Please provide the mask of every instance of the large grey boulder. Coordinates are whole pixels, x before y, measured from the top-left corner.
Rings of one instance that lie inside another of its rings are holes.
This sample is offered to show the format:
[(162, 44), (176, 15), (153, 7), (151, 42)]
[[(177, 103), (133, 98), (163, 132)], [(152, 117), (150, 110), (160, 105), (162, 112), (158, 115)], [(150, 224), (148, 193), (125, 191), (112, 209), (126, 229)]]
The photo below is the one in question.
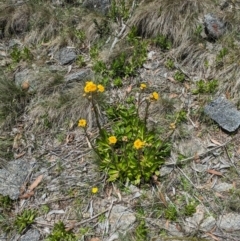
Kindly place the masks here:
[(68, 48), (67, 47), (60, 49), (56, 54), (56, 59), (61, 63), (59, 64), (64, 65), (69, 64), (75, 61), (77, 56), (77, 55), (74, 48)]
[(31, 169), (31, 165), (29, 162), (22, 159), (18, 159), (18, 160), (8, 162), (8, 164), (7, 169), (0, 169), (0, 193), (4, 196), (8, 196), (13, 200), (19, 199), (18, 198), (20, 194), (20, 188), (23, 184), (28, 174)]
[(81, 70), (77, 72), (70, 74), (65, 77), (66, 82), (69, 83), (83, 81), (87, 79), (88, 78), (90, 78), (91, 73), (90, 69), (84, 69), (82, 70)]
[(40, 234), (38, 230), (36, 229), (29, 229), (20, 239), (20, 241), (39, 241), (40, 239)]
[(209, 117), (215, 121), (224, 129), (229, 132), (232, 132), (236, 130), (240, 125), (240, 113), (236, 108), (233, 103), (229, 101), (223, 96), (221, 96), (214, 100), (204, 107), (204, 111)]

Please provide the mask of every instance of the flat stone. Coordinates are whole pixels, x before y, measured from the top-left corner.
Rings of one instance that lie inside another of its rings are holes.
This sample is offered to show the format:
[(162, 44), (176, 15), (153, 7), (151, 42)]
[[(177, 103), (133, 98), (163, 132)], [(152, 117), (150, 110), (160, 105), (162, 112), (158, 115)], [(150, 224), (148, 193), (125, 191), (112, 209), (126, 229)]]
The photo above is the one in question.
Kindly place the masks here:
[(205, 232), (208, 232), (213, 229), (216, 224), (216, 221), (214, 217), (212, 216), (207, 217), (205, 220), (204, 219), (200, 226), (200, 229)]
[(128, 229), (136, 220), (136, 218), (134, 214), (127, 209), (129, 208), (119, 205), (115, 205), (117, 206), (113, 206), (109, 219), (109, 222), (112, 230), (113, 227), (115, 229), (110, 231), (113, 232), (117, 230), (120, 231), (124, 231)]
[(240, 230), (240, 214), (234, 213), (230, 213), (220, 216), (217, 222), (217, 226), (220, 228), (225, 230), (229, 232)]
[(217, 122), (223, 129), (229, 132), (233, 132), (234, 131), (239, 127), (240, 123), (240, 113), (233, 104), (229, 101), (223, 96), (221, 96), (214, 100), (204, 107), (204, 111), (208, 116), (209, 114), (210, 118)]
[(215, 191), (220, 192), (228, 191), (233, 188), (233, 185), (232, 184), (224, 183), (220, 183), (216, 185), (215, 184), (214, 189)]
[(27, 231), (25, 235), (23, 235), (20, 239), (20, 241), (39, 241), (40, 239), (40, 234), (38, 230), (36, 229), (31, 229)]
[(87, 77), (88, 79), (91, 73), (92, 72), (88, 69), (85, 69), (80, 71), (67, 75), (65, 79), (68, 83), (72, 82), (76, 82), (86, 80)]
[(174, 167), (172, 166), (165, 166), (161, 167), (160, 171), (160, 175), (161, 177), (165, 176), (169, 174), (173, 171)]
[(8, 196), (13, 200), (19, 199), (18, 198), (20, 194), (20, 188), (23, 184), (28, 174), (28, 172), (31, 168), (30, 169), (31, 165), (30, 163), (21, 159), (17, 159), (19, 160), (11, 161), (10, 162), (9, 161), (7, 170), (5, 169), (0, 169), (0, 193), (4, 196)]
[(58, 59), (58, 61), (59, 61), (61, 65), (65, 65), (71, 63), (75, 60), (77, 56), (74, 49), (73, 48), (69, 48), (65, 47), (67, 48), (63, 48), (59, 50), (56, 54), (56, 59)]

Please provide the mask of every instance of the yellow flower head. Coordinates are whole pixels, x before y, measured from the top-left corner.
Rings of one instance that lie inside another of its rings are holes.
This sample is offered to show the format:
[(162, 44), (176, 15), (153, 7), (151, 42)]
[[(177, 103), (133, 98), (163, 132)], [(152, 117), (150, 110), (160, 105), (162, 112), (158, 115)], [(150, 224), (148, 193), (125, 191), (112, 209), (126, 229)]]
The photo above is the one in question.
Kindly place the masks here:
[(108, 138), (109, 144), (115, 144), (117, 142), (117, 138), (115, 136), (111, 136)]
[(134, 143), (134, 148), (136, 149), (140, 149), (144, 147), (145, 143), (143, 142), (139, 139), (137, 139)]
[(103, 85), (99, 84), (97, 87), (99, 92), (104, 92), (105, 89)]
[(142, 83), (140, 85), (140, 89), (143, 90), (147, 87), (146, 84)]
[(95, 92), (97, 89), (97, 85), (95, 84), (91, 81), (87, 82), (86, 82), (84, 89), (85, 94), (86, 93)]
[(94, 195), (95, 194), (98, 192), (98, 188), (97, 187), (93, 187), (91, 191)]
[(159, 98), (159, 94), (157, 92), (153, 92), (150, 96), (150, 100), (157, 101)]
[(86, 127), (87, 123), (88, 122), (84, 119), (80, 119), (78, 122), (78, 126), (81, 127)]

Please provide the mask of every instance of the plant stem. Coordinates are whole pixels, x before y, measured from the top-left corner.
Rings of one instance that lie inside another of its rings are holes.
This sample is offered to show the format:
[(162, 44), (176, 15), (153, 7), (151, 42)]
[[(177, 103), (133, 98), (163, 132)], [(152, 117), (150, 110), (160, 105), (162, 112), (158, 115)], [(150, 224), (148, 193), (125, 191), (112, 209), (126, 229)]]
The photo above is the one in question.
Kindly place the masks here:
[(100, 159), (101, 161), (101, 157), (98, 151), (94, 146), (92, 143), (90, 138), (87, 132), (86, 128), (84, 128), (84, 129), (87, 139), (89, 142), (91, 146), (91, 147)]
[(147, 103), (145, 115), (144, 121), (145, 127), (147, 125), (148, 113), (149, 108), (150, 104), (150, 101), (147, 101)]
[(93, 98), (93, 94), (91, 100), (91, 101), (95, 115), (97, 124), (99, 131), (101, 131), (101, 129), (102, 129), (100, 124), (99, 117), (96, 105)]

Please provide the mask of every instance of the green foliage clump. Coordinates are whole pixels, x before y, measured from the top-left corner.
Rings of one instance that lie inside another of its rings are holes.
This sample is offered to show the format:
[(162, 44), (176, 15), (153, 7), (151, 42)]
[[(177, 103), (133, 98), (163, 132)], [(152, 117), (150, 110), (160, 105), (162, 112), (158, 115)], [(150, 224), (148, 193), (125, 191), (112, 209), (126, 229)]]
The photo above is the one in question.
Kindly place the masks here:
[(0, 207), (7, 211), (9, 211), (12, 207), (13, 201), (9, 198), (11, 197), (7, 196), (0, 195)]
[(65, 226), (63, 223), (64, 222), (59, 221), (61, 222), (55, 223), (52, 233), (44, 240), (47, 241), (76, 241), (77, 239), (73, 232), (71, 231), (66, 231)]
[(109, 10), (108, 17), (116, 22), (119, 22), (121, 20), (125, 21), (129, 18), (130, 12), (129, 4), (126, 3), (131, 2), (133, 1), (120, 0), (122, 1), (112, 0), (111, 2), (111, 6)]
[(29, 210), (25, 209), (21, 214), (18, 214), (14, 222), (14, 225), (19, 233), (22, 233), (23, 230), (33, 223), (35, 218), (37, 214), (38, 213), (34, 210)]
[(171, 205), (169, 205), (165, 211), (165, 218), (169, 220), (176, 221), (178, 214), (175, 206)]
[(148, 229), (144, 220), (141, 220), (136, 228), (135, 233), (136, 231), (136, 240), (139, 241), (144, 241), (148, 239)]
[(164, 35), (160, 34), (154, 39), (154, 42), (156, 46), (161, 48), (163, 50), (170, 50), (172, 46), (172, 42)]
[(205, 81), (201, 79), (202, 80), (200, 80), (196, 83), (197, 87), (197, 89), (193, 90), (192, 93), (195, 94), (211, 94), (216, 92), (218, 85), (218, 80), (214, 79), (209, 81)]
[(181, 83), (185, 81), (185, 76), (182, 72), (178, 71), (174, 74), (174, 79), (178, 81), (178, 82), (182, 82)]
[[(133, 95), (129, 95), (124, 102), (111, 105), (105, 111), (107, 115), (111, 129), (107, 130), (101, 126), (97, 104), (100, 102), (96, 99), (103, 94), (99, 93), (104, 91), (104, 87), (101, 85), (97, 85), (91, 81), (86, 83), (84, 89), (85, 93), (93, 108), (97, 124), (99, 131), (99, 135), (92, 147), (98, 156), (99, 161), (98, 163), (100, 170), (105, 171), (109, 176), (108, 181), (112, 181), (119, 180), (123, 182), (129, 181), (135, 184), (139, 184), (143, 182), (149, 182), (153, 174), (158, 175), (159, 173), (158, 169), (164, 162), (166, 157), (170, 155), (171, 148), (167, 138), (163, 140), (158, 136), (154, 130), (148, 130), (147, 125), (149, 106), (158, 100), (159, 96), (157, 92), (154, 92), (142, 100), (141, 96), (147, 84), (141, 84), (139, 91), (139, 101), (136, 103)], [(80, 119), (78, 125), (84, 128), (86, 135), (90, 142), (91, 142), (86, 129), (87, 123), (85, 119)], [(138, 117), (141, 104), (145, 106), (144, 114), (143, 118)]]
[[(102, 161), (100, 163), (100, 169), (108, 172), (109, 176), (109, 181), (114, 181), (119, 178), (122, 181), (130, 180), (136, 184), (139, 184), (141, 180), (148, 182), (153, 174), (157, 171), (159, 166), (163, 164), (165, 157), (169, 155), (170, 147), (168, 143), (164, 143), (161, 139), (159, 139), (153, 131), (147, 130), (145, 122), (139, 118), (136, 107), (133, 102), (125, 106), (122, 105), (108, 109), (108, 116), (118, 121), (113, 123), (112, 128), (112, 134), (108, 133), (104, 130), (101, 130), (99, 138), (97, 140), (97, 149)], [(117, 144), (113, 145), (108, 143), (108, 138), (112, 135), (116, 136), (117, 140)], [(142, 148), (137, 149), (138, 147), (134, 144), (136, 140), (140, 140), (143, 144)]]
[(192, 216), (196, 211), (196, 204), (192, 202), (192, 203), (187, 204), (184, 208), (184, 215), (188, 216)]
[(10, 54), (10, 55), (12, 59), (13, 63), (18, 63), (22, 60), (27, 61), (29, 61), (33, 59), (33, 55), (29, 49), (25, 46), (21, 51), (18, 47), (14, 46)]
[(167, 59), (165, 63), (166, 68), (168, 68), (170, 70), (174, 69), (175, 65), (174, 66), (174, 61), (171, 59)]
[(141, 67), (146, 60), (147, 56), (147, 42), (138, 37), (137, 36), (137, 32), (136, 28), (132, 28), (127, 37), (127, 43), (129, 46), (130, 51), (126, 50), (122, 52), (117, 56), (113, 60), (109, 65), (105, 64), (102, 60), (96, 60), (96, 59), (97, 55), (95, 49), (90, 50), (90, 54), (91, 58), (95, 60), (93, 67), (94, 72), (102, 76), (102, 84), (108, 84), (111, 79), (115, 86), (121, 86), (122, 82), (120, 79), (127, 77), (136, 75), (136, 70)]

